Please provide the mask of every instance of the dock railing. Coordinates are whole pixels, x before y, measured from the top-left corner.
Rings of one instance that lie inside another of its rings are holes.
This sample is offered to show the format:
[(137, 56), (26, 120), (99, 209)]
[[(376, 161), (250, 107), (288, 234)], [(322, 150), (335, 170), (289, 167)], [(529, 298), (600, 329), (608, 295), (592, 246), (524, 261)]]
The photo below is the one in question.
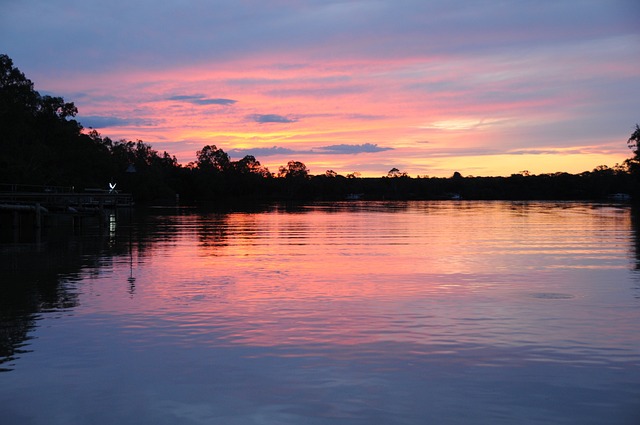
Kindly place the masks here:
[(0, 204), (5, 206), (12, 205), (38, 205), (50, 211), (63, 212), (76, 212), (81, 210), (102, 209), (112, 209), (133, 206), (131, 194), (113, 191), (93, 189), (89, 191), (75, 192), (73, 187), (55, 186), (45, 186), (10, 184), (0, 184)]

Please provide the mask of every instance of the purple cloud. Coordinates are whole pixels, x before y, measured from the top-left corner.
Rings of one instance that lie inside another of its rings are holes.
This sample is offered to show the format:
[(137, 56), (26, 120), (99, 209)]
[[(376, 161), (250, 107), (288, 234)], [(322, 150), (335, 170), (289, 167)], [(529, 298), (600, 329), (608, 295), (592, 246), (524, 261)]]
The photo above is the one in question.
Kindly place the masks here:
[(168, 98), (168, 100), (181, 101), (198, 105), (232, 105), (238, 102), (232, 99), (220, 98), (208, 98), (204, 96), (200, 95), (176, 95)]
[(228, 152), (229, 155), (233, 157), (243, 157), (247, 155), (252, 155), (258, 158), (262, 157), (280, 155), (286, 155), (293, 154), (298, 152), (292, 149), (275, 146), (268, 148), (257, 148), (235, 149), (230, 149)]
[(292, 123), (297, 121), (297, 119), (289, 118), (285, 116), (274, 114), (253, 114), (246, 117), (250, 120), (259, 123)]
[(106, 128), (111, 127), (134, 126), (152, 126), (157, 124), (157, 122), (150, 120), (138, 119), (122, 118), (111, 116), (82, 116), (78, 115), (78, 120), (85, 128)]
[(318, 148), (321, 151), (314, 151), (315, 153), (338, 154), (349, 154), (368, 153), (372, 153), (393, 150), (393, 148), (387, 147), (381, 147), (376, 144), (366, 143), (362, 144), (352, 144), (354, 145), (347, 144), (331, 145)]

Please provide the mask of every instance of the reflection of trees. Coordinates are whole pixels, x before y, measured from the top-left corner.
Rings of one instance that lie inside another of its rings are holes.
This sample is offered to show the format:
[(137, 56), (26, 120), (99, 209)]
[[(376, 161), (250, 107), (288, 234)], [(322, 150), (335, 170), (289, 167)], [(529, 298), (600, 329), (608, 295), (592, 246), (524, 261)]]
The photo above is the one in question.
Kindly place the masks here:
[(181, 223), (179, 214), (177, 217), (175, 209), (170, 209), (165, 215), (163, 211), (158, 211), (151, 215), (147, 210), (139, 211), (134, 215), (126, 218), (126, 220), (118, 226), (117, 245), (128, 255), (133, 244), (133, 251), (137, 252), (139, 256), (151, 255), (154, 245), (160, 242), (165, 243), (174, 241), (177, 237)]
[[(42, 243), (0, 244), (0, 370), (10, 370), (10, 362), (25, 351), (30, 332), (37, 326), (38, 316), (43, 313), (71, 309), (77, 306), (79, 302), (76, 286), (87, 274), (99, 273), (102, 268), (111, 266), (117, 256), (132, 259), (132, 251), (140, 258), (151, 254), (154, 243), (172, 241), (178, 236), (178, 224), (174, 210), (171, 215), (153, 214), (123, 214), (118, 217), (115, 230), (92, 228), (85, 228), (76, 234), (73, 229), (62, 226), (43, 230)], [(131, 275), (122, 289), (131, 291)]]
[(640, 271), (640, 206), (636, 205), (633, 205), (631, 211), (631, 223), (633, 235), (633, 246), (635, 261), (635, 268)]
[(233, 238), (236, 233), (243, 235), (243, 237), (251, 237), (251, 230), (256, 227), (252, 225), (245, 225), (246, 220), (238, 220), (237, 215), (249, 215), (269, 212), (274, 211), (283, 211), (288, 213), (305, 211), (302, 205), (285, 203), (281, 204), (273, 203), (275, 204), (255, 204), (251, 205), (239, 204), (241, 205), (228, 204), (223, 207), (214, 210), (200, 211), (194, 216), (195, 222), (195, 226), (200, 244), (204, 247), (220, 247), (227, 246), (229, 238)]
[(226, 246), (228, 237), (227, 214), (216, 213), (211, 215), (199, 217), (197, 224), (197, 231), (200, 244), (205, 247), (220, 246)]
[(35, 326), (38, 313), (73, 308), (78, 302), (76, 294), (70, 290), (70, 286), (83, 266), (83, 255), (88, 249), (86, 243), (75, 240), (65, 245), (50, 243), (41, 246), (35, 245), (2, 247), (3, 252), (0, 258), (0, 280), (2, 284), (2, 295), (0, 299), (0, 364), (11, 360), (20, 353), (29, 333)]
[[(634, 203), (631, 208), (631, 227), (633, 242), (632, 247), (630, 247), (631, 253), (635, 259), (635, 270), (640, 270), (640, 206)], [(640, 299), (640, 283), (639, 284), (636, 279), (636, 293), (635, 297)]]

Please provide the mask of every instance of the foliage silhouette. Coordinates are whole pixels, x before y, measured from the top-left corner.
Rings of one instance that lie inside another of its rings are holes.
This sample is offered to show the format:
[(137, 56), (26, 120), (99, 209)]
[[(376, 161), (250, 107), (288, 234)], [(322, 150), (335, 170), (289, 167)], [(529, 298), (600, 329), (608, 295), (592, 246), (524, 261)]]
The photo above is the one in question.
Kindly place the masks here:
[(196, 152), (196, 166), (199, 170), (220, 173), (228, 172), (231, 168), (231, 162), (229, 157), (222, 149), (218, 149), (215, 145), (206, 145), (200, 150)]
[(309, 171), (305, 164), (301, 162), (297, 161), (289, 161), (286, 166), (280, 166), (278, 173), (278, 177), (294, 179), (305, 179), (309, 177)]

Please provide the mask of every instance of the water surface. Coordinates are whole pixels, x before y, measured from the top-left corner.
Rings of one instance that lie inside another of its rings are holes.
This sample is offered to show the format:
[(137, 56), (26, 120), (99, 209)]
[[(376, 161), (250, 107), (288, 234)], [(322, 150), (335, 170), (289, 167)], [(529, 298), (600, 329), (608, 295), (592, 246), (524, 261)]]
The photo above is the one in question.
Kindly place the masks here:
[(446, 202), (371, 203), (352, 202), (289, 207), (275, 204), (258, 210), (205, 213), (189, 209), (152, 210), (140, 215), (119, 214), (104, 231), (85, 229), (81, 234), (43, 237), (42, 244), (2, 244), (2, 261), (0, 398), (1, 424), (574, 424), (640, 424), (640, 284), (637, 222), (629, 206), (579, 203)]

